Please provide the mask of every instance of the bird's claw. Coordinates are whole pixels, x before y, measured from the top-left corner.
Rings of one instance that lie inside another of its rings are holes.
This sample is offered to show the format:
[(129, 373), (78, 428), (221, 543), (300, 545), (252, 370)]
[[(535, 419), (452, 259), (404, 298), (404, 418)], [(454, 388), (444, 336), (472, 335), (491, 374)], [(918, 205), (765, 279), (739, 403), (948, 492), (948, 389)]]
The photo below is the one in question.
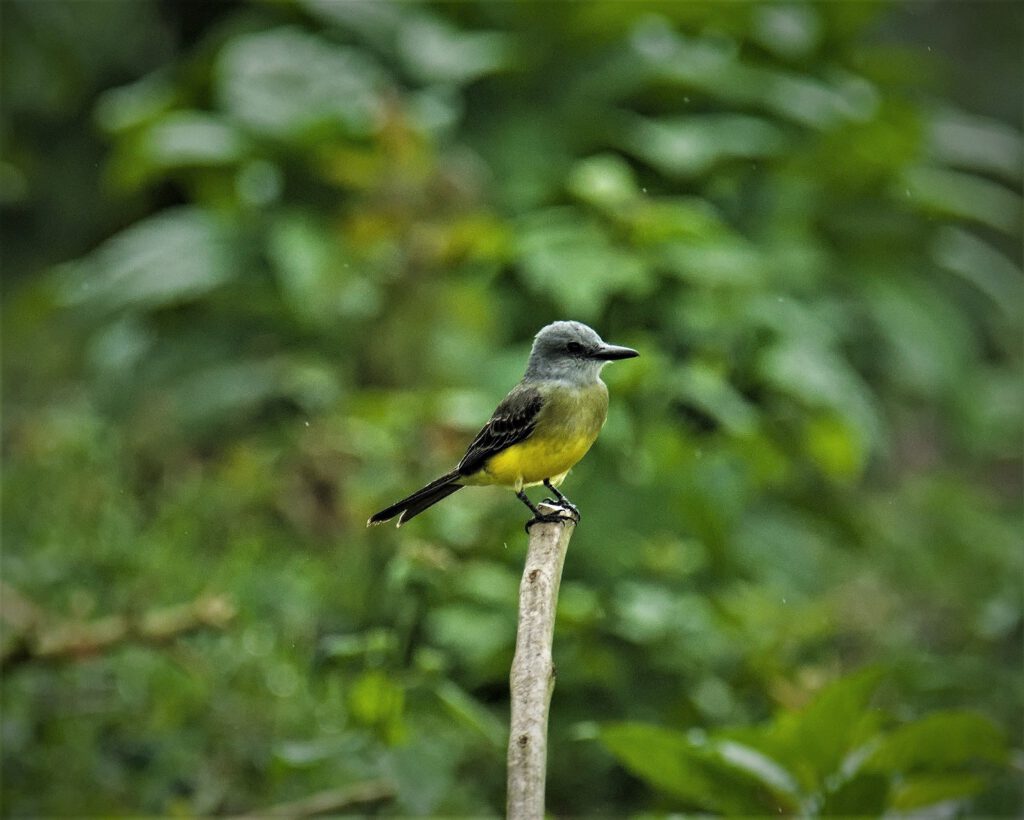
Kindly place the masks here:
[(563, 497), (562, 499), (556, 499), (548, 498), (544, 499), (542, 503), (561, 508), (570, 514), (574, 521), (578, 524), (580, 520), (580, 512), (578, 507)]
[(532, 526), (541, 523), (555, 523), (564, 522), (565, 518), (561, 511), (553, 513), (539, 514), (528, 520), (524, 526), (525, 531), (529, 534)]
[(580, 514), (578, 509), (570, 503), (565, 503), (546, 498), (542, 503), (554, 507), (558, 508), (556, 512), (538, 514), (525, 523), (525, 530), (528, 534), (532, 526), (539, 523), (557, 523), (566, 521), (566, 515), (577, 525), (580, 521)]

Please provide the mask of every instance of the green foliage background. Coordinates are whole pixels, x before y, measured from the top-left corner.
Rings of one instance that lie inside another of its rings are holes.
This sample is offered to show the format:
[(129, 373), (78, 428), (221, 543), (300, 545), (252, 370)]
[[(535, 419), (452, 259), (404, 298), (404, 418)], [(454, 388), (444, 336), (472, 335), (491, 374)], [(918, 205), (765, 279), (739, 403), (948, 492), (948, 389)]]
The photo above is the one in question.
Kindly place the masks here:
[[(367, 515), (449, 467), (521, 370), (532, 334), (551, 319), (579, 318), (643, 357), (607, 370), (613, 408), (600, 442), (565, 484), (585, 516), (571, 546), (560, 599), (548, 788), (550, 812), (578, 815), (700, 810), (728, 814), (870, 814), (938, 807), (964, 814), (1021, 814), (1021, 406), (1021, 5), (1006, 3), (506, 3), (398, 4), (296, 0), (264, 3), (10, 2), (3, 3), (3, 580), (55, 618), (79, 623), (227, 594), (239, 613), (230, 624), (155, 646), (129, 640), (92, 657), (5, 664), (2, 699), (3, 813), (13, 815), (225, 813), (251, 811), (350, 784), (381, 783), (379, 798), (360, 807), (384, 814), (494, 815), (503, 807), (507, 689), (523, 543), (521, 505), (499, 490), (466, 490), (401, 530), (364, 528)], [(25, 639), (6, 622), (5, 652)]]

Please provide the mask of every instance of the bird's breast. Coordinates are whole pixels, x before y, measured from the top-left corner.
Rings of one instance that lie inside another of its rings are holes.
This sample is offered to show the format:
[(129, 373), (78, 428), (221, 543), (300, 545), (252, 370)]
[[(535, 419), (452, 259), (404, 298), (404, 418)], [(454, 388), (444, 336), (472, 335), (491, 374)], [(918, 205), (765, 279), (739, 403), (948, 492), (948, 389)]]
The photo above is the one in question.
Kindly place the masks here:
[(545, 390), (545, 403), (540, 412), (534, 432), (525, 440), (493, 456), (483, 468), (487, 483), (504, 484), (519, 486), (541, 482), (545, 479), (563, 476), (586, 454), (596, 439), (607, 417), (608, 393), (602, 381), (593, 385), (582, 387), (557, 385)]

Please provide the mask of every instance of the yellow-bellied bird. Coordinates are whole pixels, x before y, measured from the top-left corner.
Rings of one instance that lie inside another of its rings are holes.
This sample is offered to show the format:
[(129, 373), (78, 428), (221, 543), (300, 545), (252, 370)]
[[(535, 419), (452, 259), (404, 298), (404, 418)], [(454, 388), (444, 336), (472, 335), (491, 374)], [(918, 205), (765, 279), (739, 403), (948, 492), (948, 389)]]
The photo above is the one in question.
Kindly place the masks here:
[(593, 329), (576, 321), (558, 321), (543, 328), (536, 336), (524, 376), (497, 407), (489, 421), (472, 442), (457, 467), (416, 492), (373, 515), (367, 525), (382, 523), (400, 515), (398, 526), (465, 486), (494, 485), (509, 486), (534, 515), (533, 521), (552, 520), (555, 516), (543, 516), (528, 498), (522, 488), (543, 483), (578, 520), (578, 511), (557, 488), (570, 470), (590, 449), (607, 418), (608, 391), (599, 374), (607, 362), (639, 356), (636, 350), (605, 343)]

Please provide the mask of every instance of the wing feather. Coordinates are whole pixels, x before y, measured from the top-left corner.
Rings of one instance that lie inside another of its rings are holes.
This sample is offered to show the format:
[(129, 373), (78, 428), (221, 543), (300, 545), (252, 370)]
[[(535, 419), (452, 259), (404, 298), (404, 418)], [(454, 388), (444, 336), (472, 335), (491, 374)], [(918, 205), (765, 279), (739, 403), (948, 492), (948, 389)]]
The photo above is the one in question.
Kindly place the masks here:
[(458, 474), (468, 476), (481, 470), (490, 458), (511, 446), (524, 440), (534, 431), (544, 400), (537, 388), (517, 385), (498, 406), (491, 418), (471, 443), (457, 469)]

